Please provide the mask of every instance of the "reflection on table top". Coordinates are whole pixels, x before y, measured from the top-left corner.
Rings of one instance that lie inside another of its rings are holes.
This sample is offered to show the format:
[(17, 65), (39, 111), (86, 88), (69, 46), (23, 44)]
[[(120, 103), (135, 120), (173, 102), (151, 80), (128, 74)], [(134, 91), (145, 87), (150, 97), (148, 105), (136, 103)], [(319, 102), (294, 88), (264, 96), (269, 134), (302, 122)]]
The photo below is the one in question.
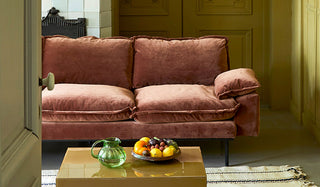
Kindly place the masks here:
[[(100, 164), (98, 160), (92, 157), (90, 153), (90, 148), (68, 148), (57, 177), (58, 178), (127, 178), (166, 177), (206, 177), (203, 161), (201, 153), (200, 147), (180, 147), (182, 154), (175, 159), (169, 161), (157, 162), (153, 162), (145, 161), (134, 158), (131, 154), (132, 147), (124, 147), (127, 157), (126, 162), (121, 166), (117, 168), (108, 168)], [(101, 148), (96, 148), (94, 153), (98, 153)]]

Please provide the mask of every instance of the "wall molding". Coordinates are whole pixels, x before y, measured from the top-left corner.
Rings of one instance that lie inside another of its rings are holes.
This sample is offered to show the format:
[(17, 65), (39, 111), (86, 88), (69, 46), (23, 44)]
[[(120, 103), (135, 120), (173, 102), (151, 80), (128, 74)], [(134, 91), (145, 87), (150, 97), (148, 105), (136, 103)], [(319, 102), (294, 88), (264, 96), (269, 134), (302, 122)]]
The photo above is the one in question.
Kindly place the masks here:
[(157, 1), (151, 0), (121, 0), (120, 3), (120, 16), (142, 16), (144, 15), (149, 16), (151, 15), (156, 16), (160, 16), (169, 15), (169, 5), (168, 0), (155, 0)]
[(218, 15), (222, 14), (233, 15), (251, 15), (253, 12), (252, 8), (253, 0), (197, 0), (197, 14), (200, 15)]
[[(253, 48), (252, 43), (253, 37), (252, 39), (253, 33), (253, 29), (251, 28), (247, 28), (249, 29), (223, 29), (219, 30), (219, 29), (198, 30), (197, 33), (199, 33), (199, 36), (208, 35), (223, 35), (229, 38), (230, 39), (236, 37), (238, 37), (240, 41), (241, 39), (243, 49), (242, 52), (243, 58), (242, 56), (241, 62), (239, 67), (242, 67), (253, 68)], [(230, 54), (231, 61), (233, 60), (235, 61), (240, 59), (232, 59), (232, 54)], [(229, 39), (229, 43), (233, 41), (230, 41)]]
[(120, 31), (120, 35), (122, 36), (129, 37), (140, 35), (157, 36), (165, 37), (169, 37), (170, 36), (168, 31), (158, 31), (152, 30), (154, 31)]
[[(197, 30), (198, 36), (209, 35), (223, 35), (229, 38), (229, 50), (231, 69), (243, 67), (254, 69), (253, 58), (253, 47), (254, 49), (253, 42), (253, 28), (249, 28), (247, 29), (208, 29), (204, 30), (204, 29)], [(234, 57), (231, 51), (232, 51), (232, 46), (230, 46), (231, 42), (238, 42), (237, 39), (242, 41), (242, 48), (240, 49), (233, 49), (233, 51), (241, 51), (241, 55), (243, 55), (240, 64), (239, 62), (239, 58)], [(256, 70), (255, 73), (257, 78), (262, 85), (265, 85), (264, 77), (264, 73)], [(267, 93), (265, 87), (260, 87), (257, 92), (258, 92), (261, 97), (265, 96)]]

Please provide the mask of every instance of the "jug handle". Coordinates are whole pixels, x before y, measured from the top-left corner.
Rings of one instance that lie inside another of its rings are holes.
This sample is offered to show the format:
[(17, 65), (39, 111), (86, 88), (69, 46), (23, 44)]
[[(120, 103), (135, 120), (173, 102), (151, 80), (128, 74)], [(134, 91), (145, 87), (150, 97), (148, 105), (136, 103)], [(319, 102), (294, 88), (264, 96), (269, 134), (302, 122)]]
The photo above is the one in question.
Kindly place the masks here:
[(95, 142), (94, 143), (91, 148), (91, 153), (92, 157), (96, 158), (97, 160), (98, 156), (99, 155), (95, 155), (93, 152), (93, 148), (98, 144), (102, 142), (106, 142), (106, 140), (99, 140)]

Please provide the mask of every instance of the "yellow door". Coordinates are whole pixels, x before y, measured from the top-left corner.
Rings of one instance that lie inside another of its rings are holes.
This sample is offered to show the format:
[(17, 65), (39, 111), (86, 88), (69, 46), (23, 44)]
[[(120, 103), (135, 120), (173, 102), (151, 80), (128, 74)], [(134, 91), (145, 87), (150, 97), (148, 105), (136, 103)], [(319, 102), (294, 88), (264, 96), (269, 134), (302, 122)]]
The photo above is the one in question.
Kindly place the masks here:
[(41, 186), (41, 152), (40, 99), (41, 90), (39, 86), (39, 78), (41, 74), (41, 33), (40, 0), (0, 0), (0, 32), (0, 114), (0, 165), (1, 169), (0, 174), (0, 187), (20, 187)]
[(196, 37), (206, 35), (223, 35), (229, 37), (229, 52), (231, 69), (243, 67), (253, 68), (259, 80), (263, 86), (263, 88), (259, 90), (262, 104), (267, 104), (267, 100), (265, 91), (267, 88), (265, 77), (267, 68), (264, 66), (268, 63), (264, 56), (268, 56), (266, 52), (266, 43), (264, 33), (264, 24), (263, 26), (265, 9), (263, 0), (185, 0), (183, 3), (183, 37)]
[(163, 36), (164, 37), (182, 37), (181, 4), (182, 0), (120, 0), (120, 4), (119, 31), (120, 29), (119, 35), (129, 37), (137, 35)]

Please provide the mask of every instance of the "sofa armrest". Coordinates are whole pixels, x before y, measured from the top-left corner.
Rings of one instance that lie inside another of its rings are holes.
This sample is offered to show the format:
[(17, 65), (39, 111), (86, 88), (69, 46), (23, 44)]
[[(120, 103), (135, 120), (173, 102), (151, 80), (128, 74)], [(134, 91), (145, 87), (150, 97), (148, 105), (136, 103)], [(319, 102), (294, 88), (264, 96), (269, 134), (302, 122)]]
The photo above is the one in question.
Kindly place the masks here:
[(256, 93), (251, 93), (249, 94), (237, 97), (235, 99), (239, 104), (240, 102), (240, 106), (234, 118), (235, 123), (237, 126), (237, 136), (258, 136), (260, 129), (260, 99), (258, 94)]
[(255, 76), (255, 74), (253, 70), (248, 68), (240, 68), (238, 69), (230, 70), (222, 73), (217, 76), (214, 83), (215, 83), (215, 89), (214, 89), (216, 96), (220, 99), (225, 99), (230, 97), (234, 97), (244, 95), (255, 91), (260, 85), (258, 81)]

